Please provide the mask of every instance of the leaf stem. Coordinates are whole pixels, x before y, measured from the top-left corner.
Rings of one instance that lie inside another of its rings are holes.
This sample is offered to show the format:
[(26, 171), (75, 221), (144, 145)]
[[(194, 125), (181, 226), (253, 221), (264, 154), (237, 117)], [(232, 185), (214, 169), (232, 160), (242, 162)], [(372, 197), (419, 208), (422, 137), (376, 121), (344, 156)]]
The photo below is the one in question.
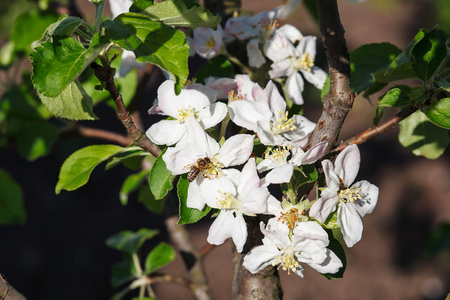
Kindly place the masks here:
[(98, 32), (100, 28), (100, 25), (102, 20), (104, 7), (106, 2), (106, 0), (100, 3), (95, 5), (96, 9), (95, 18), (95, 23), (94, 28), (95, 26), (95, 32)]

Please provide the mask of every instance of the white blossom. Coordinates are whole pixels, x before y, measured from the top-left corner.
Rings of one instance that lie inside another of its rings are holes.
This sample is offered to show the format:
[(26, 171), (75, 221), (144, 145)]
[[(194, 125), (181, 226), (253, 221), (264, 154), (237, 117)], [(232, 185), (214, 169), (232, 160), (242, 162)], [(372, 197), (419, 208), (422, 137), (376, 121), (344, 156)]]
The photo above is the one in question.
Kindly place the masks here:
[(345, 242), (348, 247), (352, 247), (361, 239), (363, 228), (361, 217), (372, 212), (376, 205), (379, 191), (377, 187), (364, 180), (352, 184), (358, 172), (360, 163), (360, 155), (358, 147), (353, 144), (345, 148), (337, 157), (334, 166), (331, 161), (327, 160), (322, 161), (327, 187), (326, 189), (322, 191), (321, 196), (313, 205), (310, 211), (310, 216), (323, 223), (325, 222), (329, 215), (337, 209), (337, 222), (341, 229)]

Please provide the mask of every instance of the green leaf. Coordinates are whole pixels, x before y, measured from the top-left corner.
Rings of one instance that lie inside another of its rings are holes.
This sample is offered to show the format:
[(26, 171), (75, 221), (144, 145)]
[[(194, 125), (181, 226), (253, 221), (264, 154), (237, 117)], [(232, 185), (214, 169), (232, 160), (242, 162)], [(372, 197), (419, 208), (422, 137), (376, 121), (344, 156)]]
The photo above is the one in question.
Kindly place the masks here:
[(187, 207), (187, 200), (189, 183), (187, 180), (186, 175), (182, 175), (178, 181), (177, 190), (178, 196), (180, 201), (179, 205), (179, 209), (180, 217), (178, 221), (179, 224), (188, 224), (195, 223), (201, 219), (209, 213), (211, 209), (207, 204), (202, 211), (192, 208)]
[(17, 144), (18, 152), (21, 156), (29, 161), (33, 161), (40, 157), (47, 155), (51, 152), (51, 148), (53, 144), (59, 136), (59, 130), (53, 124), (42, 121), (34, 121), (32, 122), (28, 122), (25, 127), (20, 133), (17, 137)]
[(149, 20), (146, 16), (134, 13), (126, 13), (120, 15), (112, 21), (108, 20), (103, 23), (108, 38), (123, 48), (134, 52), (138, 62), (148, 62), (154, 64), (171, 73), (174, 77), (176, 94), (178, 94), (186, 81), (188, 74), (188, 67), (187, 63), (189, 54), (189, 46), (183, 33), (163, 23)]
[(31, 52), (31, 46), (32, 42), (40, 38), (47, 27), (58, 19), (58, 16), (52, 13), (48, 12), (44, 12), (36, 10), (32, 10), (19, 16), (14, 23), (12, 32), (11, 37), (11, 41), (14, 42), (16, 51), (23, 51), (28, 53)]
[(138, 173), (129, 175), (125, 180), (121, 188), (120, 193), (120, 200), (122, 204), (122, 205), (126, 205), (128, 202), (128, 198), (129, 194), (137, 190), (142, 184), (145, 180), (148, 175), (149, 171), (144, 170)]
[(32, 79), (35, 87), (41, 95), (48, 97), (55, 97), (61, 94), (66, 87), (77, 78), (87, 66), (96, 59), (98, 55), (107, 45), (106, 39), (99, 37), (97, 33), (93, 38), (88, 50), (78, 41), (71, 37), (54, 36), (52, 42), (48, 41), (38, 46), (30, 55), (32, 61), (33, 71)]
[(19, 184), (11, 177), (9, 173), (2, 169), (0, 169), (0, 208), (0, 224), (24, 224), (26, 219), (26, 214), (24, 206), (23, 195), (22, 190)]
[(167, 196), (160, 200), (156, 200), (152, 193), (151, 192), (148, 186), (144, 185), (140, 187), (138, 197), (138, 202), (143, 204), (150, 212), (160, 215), (164, 211), (164, 207), (165, 203), (167, 200), (168, 196)]
[(106, 243), (109, 247), (117, 250), (122, 251), (128, 254), (132, 254), (137, 252), (145, 241), (151, 239), (156, 236), (160, 232), (157, 230), (152, 230), (145, 228), (140, 228), (137, 232), (127, 231), (129, 230), (119, 232), (119, 233), (107, 239)]
[(108, 170), (117, 165), (125, 160), (126, 160), (133, 157), (139, 157), (143, 158), (149, 156), (151, 156), (151, 154), (143, 150), (142, 148), (138, 147), (130, 147), (126, 148), (121, 152), (114, 156), (108, 161), (106, 165), (105, 170)]
[(326, 229), (330, 242), (327, 248), (334, 252), (338, 257), (341, 261), (343, 265), (338, 271), (337, 273), (333, 274), (322, 274), (325, 278), (329, 279), (333, 279), (342, 278), (346, 268), (346, 257), (345, 252), (342, 246), (339, 242), (333, 235), (333, 231), (329, 229)]
[(162, 157), (165, 152), (165, 149), (161, 154), (156, 160), (150, 172), (149, 183), (150, 189), (157, 200), (164, 198), (167, 194), (173, 187), (173, 181), (175, 178), (171, 171), (168, 170), (164, 161)]
[(75, 190), (88, 182), (90, 174), (97, 165), (123, 150), (122, 147), (114, 145), (93, 145), (81, 149), (75, 152), (66, 159), (61, 168), (57, 185), (55, 191), (58, 195), (62, 189), (69, 191)]
[(233, 78), (234, 74), (233, 67), (229, 60), (223, 55), (220, 55), (206, 61), (198, 70), (195, 77), (196, 77), (197, 82), (205, 84), (205, 79), (210, 76), (219, 77), (224, 77)]
[(404, 91), (402, 87), (395, 87), (387, 92), (387, 93), (380, 97), (379, 102), (379, 106), (382, 107), (404, 107), (408, 106), (412, 103), (410, 97)]
[(432, 77), (447, 55), (446, 41), (449, 36), (442, 31), (437, 29), (434, 29), (429, 32), (425, 30), (422, 30), (425, 34), (423, 38), (416, 44), (411, 52), (415, 59), (414, 64), (413, 62), (412, 67), (417, 76), (424, 81), (426, 81)]
[(38, 47), (43, 43), (50, 41), (53, 41), (53, 36), (57, 36), (68, 37), (72, 35), (76, 30), (83, 22), (82, 18), (74, 17), (70, 17), (66, 15), (61, 15), (57, 22), (49, 25), (46, 29), (40, 40), (37, 40), (33, 42), (32, 46), (31, 46), (33, 50)]
[(156, 3), (152, 6), (148, 7), (140, 13), (145, 15), (154, 21), (160, 21), (169, 26), (182, 27), (205, 27), (216, 28), (220, 21), (221, 20), (219, 16), (215, 16), (209, 11), (199, 6), (194, 6), (189, 8), (180, 0), (167, 0)]
[(429, 118), (431, 122), (438, 126), (446, 129), (450, 129), (450, 98), (444, 98), (437, 101), (433, 101), (430, 105), (425, 107), (423, 113)]
[(135, 274), (136, 276), (137, 272), (133, 263), (131, 255), (124, 254), (124, 261), (117, 263), (112, 266), (112, 270), (111, 285), (115, 288), (120, 286), (135, 279)]
[(440, 87), (447, 92), (450, 92), (450, 83), (444, 79), (439, 77), (435, 79), (435, 81), (439, 86)]
[(23, 120), (23, 122), (37, 120), (41, 120), (50, 118), (51, 116), (47, 109), (40, 102), (30, 91), (25, 85), (22, 85), (17, 87), (13, 87), (5, 91), (0, 101), (0, 109), (10, 117), (14, 116)]
[(163, 242), (155, 247), (148, 255), (145, 261), (145, 268), (144, 273), (149, 274), (163, 267), (172, 262), (175, 258), (175, 252), (171, 246)]
[(148, 7), (153, 5), (153, 0), (137, 0), (135, 1), (134, 1), (129, 10), (130, 12), (139, 13), (140, 13)]
[(65, 118), (71, 120), (94, 120), (98, 119), (93, 110), (93, 102), (91, 97), (86, 93), (78, 80), (76, 80), (69, 83), (65, 89), (58, 95), (54, 97), (49, 97), (39, 94), (40, 99), (52, 115), (61, 118)]
[(401, 53), (400, 49), (393, 45), (388, 43), (381, 43), (379, 44), (368, 44), (360, 47), (353, 51), (350, 55), (351, 79), (351, 85), (354, 91), (358, 93), (368, 89), (370, 87), (375, 83), (375, 79), (373, 78), (372, 74), (384, 68), (391, 63), (391, 62), (397, 55)]
[(430, 159), (435, 159), (442, 155), (449, 143), (448, 131), (442, 128), (436, 126), (420, 111), (417, 111), (399, 124), (400, 129), (399, 140), (402, 145), (412, 151), (416, 156), (424, 156)]

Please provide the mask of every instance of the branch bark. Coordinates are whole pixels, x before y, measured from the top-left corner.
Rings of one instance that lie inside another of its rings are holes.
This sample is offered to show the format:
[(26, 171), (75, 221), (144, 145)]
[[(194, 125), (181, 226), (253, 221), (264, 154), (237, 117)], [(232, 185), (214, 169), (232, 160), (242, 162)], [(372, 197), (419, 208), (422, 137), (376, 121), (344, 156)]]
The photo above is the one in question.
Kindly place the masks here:
[(409, 116), (417, 110), (410, 107), (404, 109), (398, 113), (392, 118), (384, 123), (374, 128), (370, 128), (355, 136), (343, 142), (337, 147), (332, 152), (339, 152), (345, 149), (348, 145), (355, 144), (359, 145), (376, 136), (387, 131), (388, 130), (393, 128), (400, 122)]
[(330, 80), (330, 87), (329, 91), (324, 97), (322, 114), (313, 132), (310, 140), (309, 147), (323, 141), (328, 141), (328, 146), (323, 155), (325, 155), (330, 152), (336, 142), (344, 121), (353, 104), (355, 96), (352, 92), (350, 85), (350, 67), (348, 51), (344, 35), (345, 31), (341, 23), (338, 8), (337, 1), (323, 0), (316, 0), (319, 15), (320, 29), (328, 63)]
[(118, 116), (122, 123), (125, 127), (131, 138), (137, 146), (142, 148), (152, 154), (156, 157), (161, 154), (161, 149), (157, 145), (153, 144), (143, 132), (136, 128), (136, 127), (126, 108), (121, 95), (118, 90), (115, 84), (114, 79), (115, 69), (111, 68), (106, 62), (103, 67), (95, 63), (92, 63), (91, 66), (94, 70), (94, 74), (101, 82), (105, 82), (105, 89), (109, 92), (111, 96), (114, 100), (118, 112)]
[(19, 292), (9, 283), (4, 275), (0, 273), (0, 300), (26, 300), (26, 298)]

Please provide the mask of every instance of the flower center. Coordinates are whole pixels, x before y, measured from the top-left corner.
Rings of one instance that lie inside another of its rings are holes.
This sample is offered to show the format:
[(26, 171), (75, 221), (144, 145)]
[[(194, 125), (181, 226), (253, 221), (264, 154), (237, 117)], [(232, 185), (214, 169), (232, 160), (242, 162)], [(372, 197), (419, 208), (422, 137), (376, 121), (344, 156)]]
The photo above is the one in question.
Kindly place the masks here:
[(274, 266), (277, 264), (281, 265), (277, 268), (278, 270), (281, 268), (285, 271), (287, 271), (289, 276), (291, 270), (295, 273), (296, 269), (300, 267), (299, 263), (295, 260), (294, 254), (295, 252), (290, 246), (286, 248), (285, 247), (283, 255), (275, 257), (276, 261), (272, 262), (272, 266)]
[(223, 173), (221, 169), (225, 167), (224, 166), (217, 158), (212, 158), (211, 161), (209, 168), (205, 169), (203, 173), (203, 176), (206, 178), (211, 179), (213, 176), (213, 178), (217, 178), (221, 177)]
[(212, 35), (209, 40), (206, 42), (206, 46), (210, 49), (216, 45), (216, 43)]
[(338, 194), (340, 204), (341, 203), (352, 203), (359, 199), (360, 200), (362, 200), (362, 196), (361, 189), (359, 188), (346, 188), (348, 189), (340, 190)]
[(187, 108), (183, 108), (178, 110), (178, 113), (176, 117), (178, 123), (184, 123), (187, 118), (193, 115), (196, 116), (195, 113), (194, 109), (189, 105)]
[(276, 134), (280, 134), (288, 131), (292, 131), (296, 130), (296, 126), (294, 124), (294, 119), (292, 118), (288, 118), (288, 112), (284, 113), (281, 110), (278, 112), (279, 116), (276, 122), (272, 127), (272, 131)]
[(314, 56), (313, 56), (308, 53), (304, 53), (299, 59), (292, 58), (292, 64), (294, 69), (299, 70), (304, 70), (310, 72), (312, 67), (314, 66)]
[(215, 198), (219, 200), (215, 203), (219, 209), (231, 209), (240, 210), (242, 201), (234, 197), (231, 193), (227, 192), (223, 192), (219, 190), (220, 198)]
[(269, 38), (272, 34), (280, 25), (276, 19), (275, 20), (271, 19), (266, 19), (266, 18), (260, 21), (261, 29), (261, 36), (264, 38)]
[(240, 95), (235, 93), (235, 90), (231, 90), (228, 94), (228, 101), (229, 103), (233, 101), (240, 100), (241, 100), (244, 98)]
[(278, 147), (271, 150), (271, 154), (270, 152), (265, 154), (265, 158), (268, 159), (270, 159), (280, 166), (285, 165), (287, 162), (287, 157), (289, 156), (290, 152), (291, 146), (285, 147), (287, 146), (282, 146), (282, 148)]

